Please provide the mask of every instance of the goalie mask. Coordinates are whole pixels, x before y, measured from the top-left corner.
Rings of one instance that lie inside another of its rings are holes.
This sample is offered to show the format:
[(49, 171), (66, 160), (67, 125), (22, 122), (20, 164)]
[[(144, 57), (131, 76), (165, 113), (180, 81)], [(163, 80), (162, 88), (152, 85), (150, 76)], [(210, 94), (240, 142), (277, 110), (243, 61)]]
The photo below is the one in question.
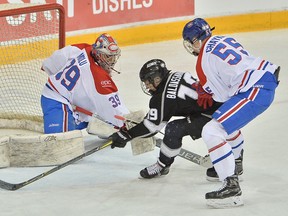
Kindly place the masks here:
[(183, 44), (186, 50), (191, 54), (198, 56), (202, 45), (202, 41), (211, 36), (212, 35), (212, 31), (216, 28), (214, 27), (211, 29), (209, 25), (204, 19), (200, 18), (197, 18), (187, 23), (184, 28), (182, 34), (183, 40)]
[(114, 65), (118, 62), (117, 61), (121, 54), (121, 51), (117, 44), (117, 42), (108, 34), (104, 33), (97, 38), (95, 42), (92, 46), (92, 50), (91, 54), (95, 62), (104, 69), (105, 69), (110, 75), (112, 71), (116, 71), (117, 73), (121, 73), (114, 69)]
[(159, 59), (152, 59), (144, 64), (141, 69), (139, 74), (141, 82), (141, 87), (144, 93), (149, 95), (153, 95), (159, 85), (164, 78), (168, 75), (170, 71), (166, 68), (166, 66), (165, 62)]

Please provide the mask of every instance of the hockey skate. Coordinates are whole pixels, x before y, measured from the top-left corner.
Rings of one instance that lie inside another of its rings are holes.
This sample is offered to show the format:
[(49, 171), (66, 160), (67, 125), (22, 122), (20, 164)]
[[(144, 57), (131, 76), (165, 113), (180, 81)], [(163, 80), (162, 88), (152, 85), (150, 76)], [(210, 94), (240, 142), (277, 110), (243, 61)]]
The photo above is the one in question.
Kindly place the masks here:
[(234, 175), (226, 178), (224, 181), (223, 185), (219, 190), (206, 193), (205, 198), (207, 202), (207, 206), (215, 208), (227, 208), (241, 206), (244, 204), (242, 198), (242, 192), (239, 184), (238, 177), (236, 174)]
[[(239, 181), (242, 181), (243, 179), (241, 175), (243, 174), (243, 155), (244, 151), (242, 148), (241, 152), (240, 157), (236, 159), (235, 158), (235, 163), (237, 172), (239, 179)], [(219, 181), (219, 178), (217, 173), (214, 167), (210, 167), (212, 168), (208, 168), (206, 172), (206, 179), (209, 181), (214, 182)]]
[(169, 172), (169, 170), (170, 166), (166, 166), (158, 160), (156, 160), (158, 161), (154, 164), (145, 168), (140, 171), (140, 176), (143, 178), (150, 179), (159, 176), (163, 175), (167, 175)]

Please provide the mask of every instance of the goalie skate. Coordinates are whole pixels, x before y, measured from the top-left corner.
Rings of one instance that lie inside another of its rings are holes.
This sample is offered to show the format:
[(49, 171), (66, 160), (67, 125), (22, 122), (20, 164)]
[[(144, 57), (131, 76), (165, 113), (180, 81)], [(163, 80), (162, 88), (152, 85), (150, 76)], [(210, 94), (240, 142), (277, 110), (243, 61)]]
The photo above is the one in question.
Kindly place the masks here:
[(227, 177), (224, 181), (223, 185), (219, 190), (206, 193), (205, 198), (207, 202), (207, 206), (214, 208), (229, 208), (234, 207), (241, 206), (244, 204), (242, 198), (242, 193), (238, 180), (238, 176), (236, 175), (232, 175), (234, 176)]

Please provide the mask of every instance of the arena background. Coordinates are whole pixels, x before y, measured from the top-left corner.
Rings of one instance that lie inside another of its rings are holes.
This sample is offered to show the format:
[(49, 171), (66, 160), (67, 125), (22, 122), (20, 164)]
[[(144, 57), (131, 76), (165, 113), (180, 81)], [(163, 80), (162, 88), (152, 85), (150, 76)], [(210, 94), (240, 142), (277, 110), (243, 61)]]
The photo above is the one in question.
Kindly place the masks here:
[[(242, 130), (245, 137), (244, 171), (242, 185), (245, 207), (234, 209), (213, 210), (206, 207), (204, 196), (206, 192), (220, 188), (220, 182), (211, 183), (205, 180), (206, 169), (181, 158), (176, 158), (168, 176), (150, 180), (138, 179), (139, 171), (157, 160), (159, 149), (134, 157), (129, 144), (123, 149), (106, 148), (17, 191), (0, 190), (1, 216), (40, 216), (62, 215), (77, 216), (81, 215), (90, 216), (100, 215), (105, 216), (121, 215), (126, 216), (173, 216), (177, 215), (218, 216), (244, 215), (258, 216), (287, 215), (288, 207), (288, 175), (285, 171), (288, 159), (285, 153), (288, 149), (287, 142), (288, 101), (287, 96), (288, 84), (288, 25), (288, 0), (243, 0), (239, 1), (217, 0), (105, 0), (88, 0), (38, 1), (33, 2), (51, 3), (56, 2), (63, 4), (66, 9), (67, 23), (67, 43), (84, 42), (93, 43), (100, 32), (108, 32), (116, 38), (121, 46), (121, 57), (117, 64), (122, 73), (113, 77), (126, 104), (131, 110), (148, 109), (149, 96), (143, 93), (139, 84), (139, 70), (146, 61), (155, 58), (162, 58), (171, 70), (195, 72), (196, 58), (187, 53), (182, 45), (181, 34), (184, 23), (195, 17), (205, 17), (212, 26), (216, 26), (215, 34), (229, 33), (239, 41), (248, 50), (256, 56), (260, 56), (276, 64), (281, 66), (280, 81), (273, 104), (263, 115), (253, 121)], [(0, 179), (14, 183), (23, 182), (53, 167), (38, 167), (22, 168), (13, 167), (0, 170)], [(207, 148), (201, 139), (193, 141), (188, 137), (183, 140), (183, 148), (202, 155), (207, 154)], [(115, 11), (115, 2), (125, 2), (123, 10)], [(0, 1), (0, 3), (27, 3), (31, 1)], [(0, 130), (0, 136), (7, 136), (7, 130)], [(95, 146), (94, 142), (87, 142), (88, 147)], [(93, 14), (93, 3), (98, 14)]]
[(171, 0), (75, 0), (0, 0), (0, 4), (7, 3), (58, 3), (64, 6), (66, 13), (66, 44), (82, 42), (93, 43), (98, 35), (103, 32), (108, 32), (117, 39), (120, 46), (123, 46), (177, 39), (181, 38), (182, 29), (186, 22), (195, 17), (204, 17), (212, 26), (216, 26), (215, 34), (268, 30), (288, 27), (288, 4), (287, 0), (255, 0), (251, 1), (247, 0), (238, 1), (220, 0), (181, 0), (179, 1)]

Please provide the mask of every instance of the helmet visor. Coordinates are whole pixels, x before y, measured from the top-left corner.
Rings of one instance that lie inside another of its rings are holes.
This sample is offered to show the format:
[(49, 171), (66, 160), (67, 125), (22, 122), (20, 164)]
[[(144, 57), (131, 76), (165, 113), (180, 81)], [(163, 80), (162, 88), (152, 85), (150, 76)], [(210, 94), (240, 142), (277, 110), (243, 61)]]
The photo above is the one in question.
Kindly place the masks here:
[(185, 39), (187, 40), (183, 40), (183, 45), (187, 51), (188, 52), (193, 55), (196, 56), (198, 56), (199, 55), (202, 44), (202, 41), (200, 40), (193, 40), (193, 42), (190, 42), (192, 41)]
[(183, 40), (183, 45), (187, 51), (188, 52), (191, 54), (193, 54), (193, 50), (194, 52), (193, 47), (193, 46), (191, 42), (188, 40)]

